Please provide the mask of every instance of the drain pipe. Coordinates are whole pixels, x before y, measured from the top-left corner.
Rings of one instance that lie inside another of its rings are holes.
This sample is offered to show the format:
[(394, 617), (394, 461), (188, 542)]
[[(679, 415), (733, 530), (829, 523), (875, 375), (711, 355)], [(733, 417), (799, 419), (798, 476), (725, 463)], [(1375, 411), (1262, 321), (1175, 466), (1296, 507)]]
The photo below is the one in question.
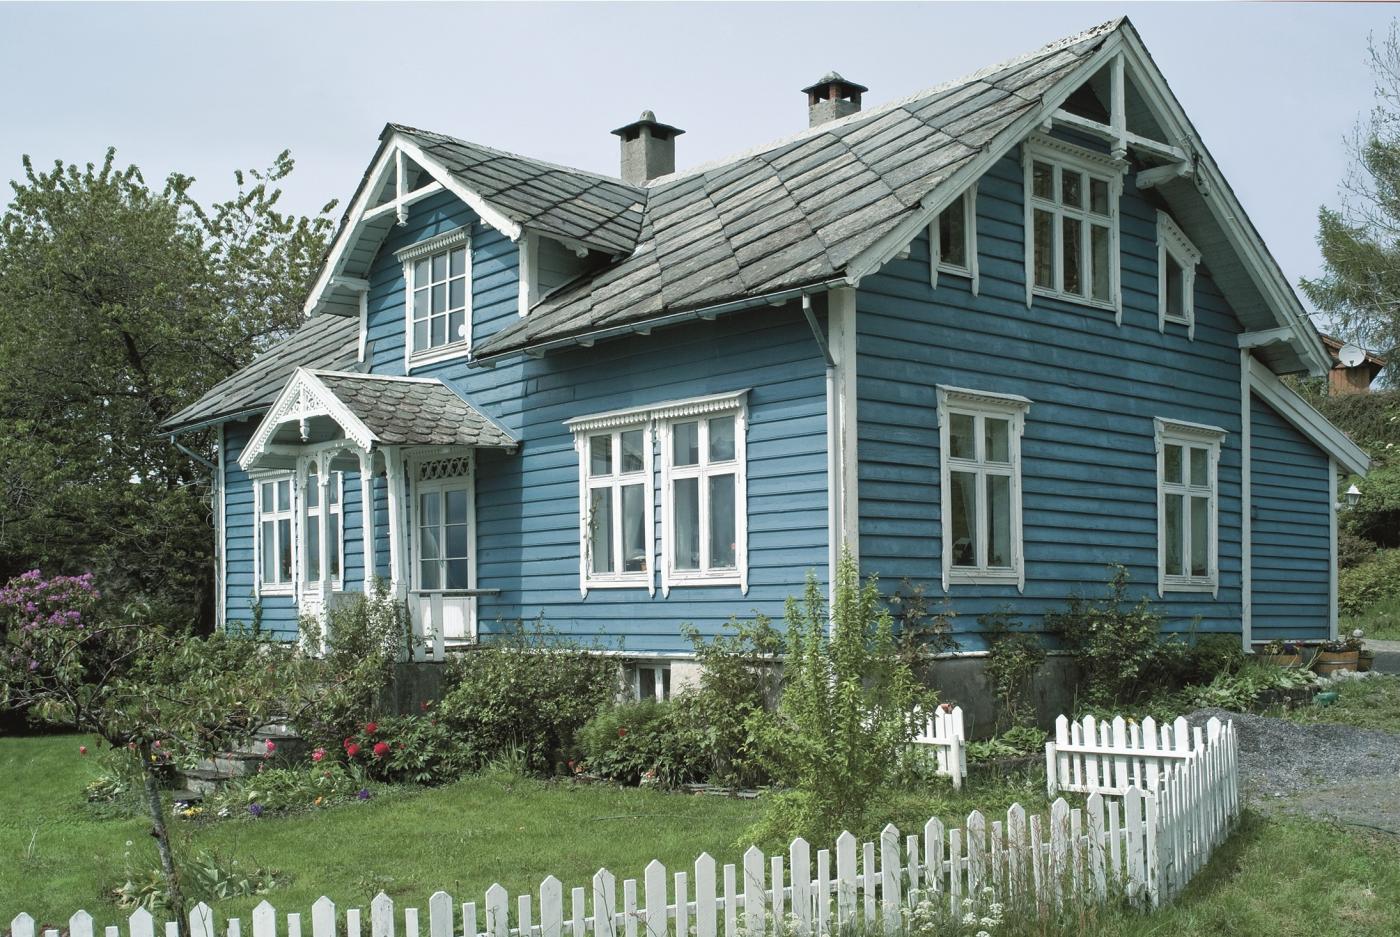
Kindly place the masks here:
[(198, 463), (204, 466), (212, 472), (217, 472), (217, 465), (178, 442), (176, 434), (172, 433), (169, 437), (170, 443), (182, 453)]
[(802, 310), (825, 362), (826, 441), (827, 445), (828, 579), (828, 596), (829, 614), (833, 612), (841, 530), (839, 487), (840, 462), (838, 444), (839, 429), (836, 414), (836, 363), (832, 355), (829, 343), (814, 315), (810, 294), (803, 293), (802, 298)]

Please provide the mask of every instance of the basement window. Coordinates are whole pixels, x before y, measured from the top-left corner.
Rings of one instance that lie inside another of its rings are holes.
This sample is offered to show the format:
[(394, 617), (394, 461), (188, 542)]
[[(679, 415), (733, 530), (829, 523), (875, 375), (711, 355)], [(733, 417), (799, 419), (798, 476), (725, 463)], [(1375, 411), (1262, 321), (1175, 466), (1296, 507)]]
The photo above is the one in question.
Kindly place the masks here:
[(972, 278), (972, 293), (977, 294), (978, 278), (976, 224), (976, 184), (974, 183), (930, 224), (929, 233), (931, 268), (931, 284), (936, 290), (940, 272)]
[(656, 663), (638, 663), (630, 667), (629, 681), (634, 699), (639, 701), (654, 700), (663, 701), (671, 698), (671, 669), (669, 665)]
[(1202, 255), (1167, 213), (1159, 210), (1157, 214), (1157, 229), (1159, 281), (1159, 331), (1165, 332), (1168, 322), (1187, 326), (1188, 337), (1194, 338), (1194, 291), (1195, 271)]

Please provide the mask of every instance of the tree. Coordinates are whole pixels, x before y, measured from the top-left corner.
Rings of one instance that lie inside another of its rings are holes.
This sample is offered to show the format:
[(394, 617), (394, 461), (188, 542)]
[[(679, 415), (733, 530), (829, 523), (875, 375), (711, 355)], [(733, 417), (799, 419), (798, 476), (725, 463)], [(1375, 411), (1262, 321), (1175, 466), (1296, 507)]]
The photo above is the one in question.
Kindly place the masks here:
[(1369, 114), (1358, 123), (1350, 143), (1354, 163), (1342, 186), (1339, 208), (1320, 207), (1318, 240), (1326, 270), (1320, 278), (1301, 280), (1302, 289), (1319, 309), (1333, 318), (1336, 330), (1344, 336), (1393, 357), (1400, 348), (1400, 26), (1394, 25), (1379, 47), (1373, 39), (1368, 49), (1375, 80), (1376, 101)]
[(142, 605), (117, 609), (102, 600), (90, 575), (45, 578), (35, 569), (11, 580), (0, 592), (0, 634), (5, 640), (0, 658), (0, 705), (24, 706), (40, 718), (96, 735), (118, 751), (125, 751), (140, 764), (144, 802), (166, 881), (167, 903), (184, 936), (189, 936), (178, 867), (171, 846), (158, 766), (166, 754), (188, 758), (209, 757), (247, 740), (296, 698), (315, 706), (314, 676), (293, 645), (269, 644), (218, 634), (203, 639), (156, 624)]
[[(236, 173), (237, 196), (203, 207), (189, 194), (193, 179), (175, 173), (159, 191), (148, 187), (136, 166), (118, 170), (111, 149), (100, 166), (62, 165), (41, 172), (25, 157), (23, 181), (12, 182), (14, 197), (0, 222), (0, 436), (0, 579), (30, 568), (96, 572), (108, 591), (151, 601), (168, 621), (208, 620), (212, 572), (208, 470), (158, 433), (160, 424), (297, 324), (308, 283), (324, 253), (331, 226), (327, 208), (311, 219), (280, 213), (278, 184), (294, 169), (285, 151), (266, 172)], [(207, 434), (185, 441), (207, 458), (213, 451)]]

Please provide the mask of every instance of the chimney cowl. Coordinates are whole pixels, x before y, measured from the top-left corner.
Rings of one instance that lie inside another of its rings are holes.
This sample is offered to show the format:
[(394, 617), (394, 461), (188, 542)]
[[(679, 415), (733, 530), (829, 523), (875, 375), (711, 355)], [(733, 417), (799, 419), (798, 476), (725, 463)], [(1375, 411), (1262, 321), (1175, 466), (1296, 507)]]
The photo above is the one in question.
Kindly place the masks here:
[(809, 128), (859, 112), (861, 108), (861, 96), (870, 89), (860, 84), (847, 80), (833, 69), (816, 82), (801, 91), (808, 96), (809, 116)]
[(651, 180), (675, 171), (675, 138), (685, 132), (679, 128), (658, 122), (652, 110), (642, 110), (639, 119), (612, 131), (621, 141), (621, 176), (624, 182), (634, 185), (642, 185)]

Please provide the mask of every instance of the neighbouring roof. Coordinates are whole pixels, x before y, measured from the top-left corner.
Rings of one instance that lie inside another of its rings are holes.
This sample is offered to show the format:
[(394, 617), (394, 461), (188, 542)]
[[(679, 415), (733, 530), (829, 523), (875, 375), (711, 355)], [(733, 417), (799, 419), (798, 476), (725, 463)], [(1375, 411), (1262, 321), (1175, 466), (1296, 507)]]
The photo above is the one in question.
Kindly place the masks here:
[(309, 319), (289, 337), (274, 345), (247, 366), (216, 384), (197, 401), (166, 420), (161, 427), (165, 431), (187, 430), (242, 414), (253, 415), (271, 405), (297, 367), (339, 369), (356, 366), (358, 358), (359, 323), (356, 319), (330, 315), (320, 315)]
[(649, 183), (639, 245), (630, 256), (586, 280), (558, 290), (531, 308), (529, 315), (478, 345), (478, 357), (498, 356), (541, 343), (677, 312), (824, 282), (846, 272), (847, 264), (921, 210), (923, 200), (962, 166), (987, 148), (1002, 130), (1041, 104), (1044, 95), (1099, 48), (1121, 21), (1115, 20), (953, 83), (815, 127), (790, 140), (706, 169), (680, 172)]
[[(1343, 340), (1332, 335), (1323, 333), (1320, 336), (1324, 345), (1339, 367), (1339, 360), (1338, 356), (1341, 349), (1347, 343)], [(1387, 365), (1387, 359), (1363, 348), (1365, 359), (1364, 363), (1372, 369), (1374, 373), (1378, 373)]]
[(440, 380), (376, 376), (354, 373), (318, 370), (311, 373), (385, 445), (451, 445), (513, 449), (519, 444), (509, 433)]

